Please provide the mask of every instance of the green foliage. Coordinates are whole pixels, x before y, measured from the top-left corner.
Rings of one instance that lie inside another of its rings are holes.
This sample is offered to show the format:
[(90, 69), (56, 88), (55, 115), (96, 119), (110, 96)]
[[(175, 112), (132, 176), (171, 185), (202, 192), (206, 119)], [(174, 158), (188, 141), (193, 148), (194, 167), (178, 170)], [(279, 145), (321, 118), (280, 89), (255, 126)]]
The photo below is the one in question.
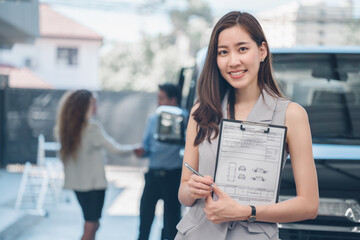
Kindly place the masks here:
[(165, 44), (160, 45), (162, 37), (161, 36), (153, 37), (146, 36), (141, 43), (135, 43), (117, 44), (112, 47), (112, 50), (102, 57), (100, 66), (102, 83), (103, 89), (108, 90), (124, 90), (147, 91), (156, 91), (158, 83), (168, 82), (172, 82), (176, 83), (177, 79), (176, 74), (180, 66), (180, 65), (176, 57), (177, 55), (177, 50), (175, 45)]
[(350, 31), (348, 31), (349, 33), (347, 37), (347, 44), (350, 45), (360, 45), (360, 18), (356, 18), (358, 19), (352, 19), (352, 21), (350, 21), (349, 26)]
[(104, 90), (123, 90), (146, 91), (157, 91), (159, 83), (170, 82), (177, 83), (178, 79), (178, 73), (181, 67), (193, 64), (195, 53), (201, 48), (207, 45), (209, 29), (212, 23), (212, 19), (211, 10), (208, 4), (202, 0), (188, 0), (188, 8), (181, 10), (173, 10), (169, 12), (169, 17), (173, 26), (173, 30), (170, 34), (153, 36), (143, 34), (141, 42), (131, 43), (117, 43), (112, 45), (111, 50), (101, 57), (100, 70), (100, 78), (102, 82), (102, 86)]

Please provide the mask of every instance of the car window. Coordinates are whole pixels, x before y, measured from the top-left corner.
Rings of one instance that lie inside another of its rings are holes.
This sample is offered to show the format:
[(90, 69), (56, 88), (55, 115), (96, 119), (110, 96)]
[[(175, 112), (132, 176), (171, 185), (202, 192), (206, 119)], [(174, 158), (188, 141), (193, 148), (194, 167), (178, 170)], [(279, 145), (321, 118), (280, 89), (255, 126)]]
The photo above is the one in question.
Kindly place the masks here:
[(286, 54), (282, 53), (273, 55), (273, 67), (275, 72), (275, 76), (280, 85), (281, 89), (286, 96), (292, 100), (302, 105), (308, 112), (313, 138), (316, 140), (327, 138), (328, 139), (346, 139), (350, 141), (353, 139), (360, 139), (360, 54), (331, 54), (319, 53), (303, 54), (299, 53), (293, 54)]

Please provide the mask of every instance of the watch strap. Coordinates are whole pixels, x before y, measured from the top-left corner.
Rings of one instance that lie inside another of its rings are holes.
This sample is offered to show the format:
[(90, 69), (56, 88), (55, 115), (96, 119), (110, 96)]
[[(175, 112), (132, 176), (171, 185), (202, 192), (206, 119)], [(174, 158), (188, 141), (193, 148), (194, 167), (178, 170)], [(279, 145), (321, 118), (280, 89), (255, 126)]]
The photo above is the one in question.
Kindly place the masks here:
[(256, 219), (256, 210), (255, 206), (249, 205), (251, 208), (251, 214), (248, 218), (247, 221), (250, 222), (254, 222)]
[(251, 216), (256, 216), (256, 210), (255, 206), (250, 205), (251, 209)]

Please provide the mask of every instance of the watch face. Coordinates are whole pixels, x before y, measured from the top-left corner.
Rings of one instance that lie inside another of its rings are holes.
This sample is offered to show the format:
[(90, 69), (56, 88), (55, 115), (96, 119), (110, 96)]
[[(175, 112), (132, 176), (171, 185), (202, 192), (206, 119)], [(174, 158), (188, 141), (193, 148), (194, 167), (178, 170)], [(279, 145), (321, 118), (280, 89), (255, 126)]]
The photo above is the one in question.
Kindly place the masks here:
[(256, 216), (250, 216), (247, 221), (250, 222), (254, 222), (256, 218)]

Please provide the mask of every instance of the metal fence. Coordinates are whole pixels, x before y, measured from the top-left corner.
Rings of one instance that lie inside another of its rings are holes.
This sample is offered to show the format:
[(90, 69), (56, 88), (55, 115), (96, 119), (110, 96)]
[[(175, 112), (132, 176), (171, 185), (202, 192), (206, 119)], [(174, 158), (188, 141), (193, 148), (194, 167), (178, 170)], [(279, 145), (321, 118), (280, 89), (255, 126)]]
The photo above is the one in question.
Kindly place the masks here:
[[(56, 112), (58, 103), (65, 90), (23, 89), (14, 89), (5, 87), (0, 89), (0, 161), (2, 166), (9, 164), (30, 162), (35, 164), (37, 152), (37, 138), (42, 133), (45, 137), (46, 141), (54, 141), (53, 130), (55, 124)], [(141, 142), (147, 118), (156, 107), (156, 96), (154, 93), (134, 92), (119, 92), (101, 91), (97, 93), (99, 94), (97, 119), (103, 124), (106, 131), (120, 143), (129, 144)], [(127, 165), (143, 165), (142, 161), (138, 160), (132, 154), (122, 156), (108, 155), (108, 162), (112, 164)]]

